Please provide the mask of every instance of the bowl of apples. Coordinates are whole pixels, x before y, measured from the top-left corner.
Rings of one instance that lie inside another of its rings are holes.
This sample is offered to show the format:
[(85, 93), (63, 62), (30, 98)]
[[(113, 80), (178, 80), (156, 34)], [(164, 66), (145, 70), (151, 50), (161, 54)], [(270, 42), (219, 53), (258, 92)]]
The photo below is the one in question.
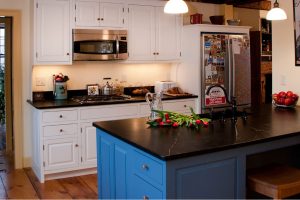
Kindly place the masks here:
[(288, 92), (281, 91), (281, 92), (273, 94), (272, 97), (273, 101), (272, 102), (275, 107), (290, 108), (294, 108), (296, 106), (299, 96), (291, 91), (286, 91)]

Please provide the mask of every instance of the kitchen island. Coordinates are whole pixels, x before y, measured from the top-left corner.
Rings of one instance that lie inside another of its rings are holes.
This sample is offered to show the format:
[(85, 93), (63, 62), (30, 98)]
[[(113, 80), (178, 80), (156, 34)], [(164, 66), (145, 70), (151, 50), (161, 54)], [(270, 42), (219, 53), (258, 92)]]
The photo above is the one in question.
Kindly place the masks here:
[(98, 178), (99, 198), (210, 198), (246, 198), (246, 174), (248, 168), (274, 162), (289, 164), (293, 157), (297, 157), (297, 151), (290, 152), (289, 148), (297, 149), (300, 142), (300, 108), (288, 110), (282, 109), (275, 109), (271, 106), (265, 106), (256, 109), (245, 121), (239, 118), (235, 124), (229, 119), (223, 122), (217, 120), (212, 122), (207, 128), (195, 129), (183, 127), (176, 128), (166, 127), (150, 127), (146, 124), (147, 118), (141, 118), (101, 122), (94, 122), (93, 125), (97, 128)]

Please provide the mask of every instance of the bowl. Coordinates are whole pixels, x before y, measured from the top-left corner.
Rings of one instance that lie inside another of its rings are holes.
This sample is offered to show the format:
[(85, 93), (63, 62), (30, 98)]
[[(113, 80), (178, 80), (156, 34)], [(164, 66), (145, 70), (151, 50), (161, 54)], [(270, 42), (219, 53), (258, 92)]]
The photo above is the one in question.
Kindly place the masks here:
[(224, 15), (219, 15), (217, 16), (211, 16), (209, 17), (212, 24), (223, 25), (224, 23)]
[(239, 19), (231, 19), (227, 20), (228, 25), (232, 25), (237, 26), (239, 25), (240, 21)]

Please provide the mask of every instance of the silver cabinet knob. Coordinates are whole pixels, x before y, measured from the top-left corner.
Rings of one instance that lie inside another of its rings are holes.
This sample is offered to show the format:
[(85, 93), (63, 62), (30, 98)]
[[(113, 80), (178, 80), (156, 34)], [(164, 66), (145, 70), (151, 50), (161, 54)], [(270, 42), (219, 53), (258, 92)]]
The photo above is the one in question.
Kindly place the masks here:
[(145, 195), (143, 196), (143, 200), (149, 200), (149, 197)]
[(143, 170), (149, 170), (149, 166), (147, 164), (143, 164), (142, 167)]

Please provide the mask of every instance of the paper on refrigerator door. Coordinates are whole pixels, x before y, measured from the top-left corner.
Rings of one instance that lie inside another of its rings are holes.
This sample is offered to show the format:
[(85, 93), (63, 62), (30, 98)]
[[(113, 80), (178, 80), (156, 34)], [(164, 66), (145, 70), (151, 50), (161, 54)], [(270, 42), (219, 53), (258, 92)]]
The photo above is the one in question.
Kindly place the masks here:
[(232, 41), (232, 48), (233, 54), (240, 54), (241, 52), (241, 43), (237, 38), (233, 38)]
[[(215, 87), (211, 89), (208, 95), (205, 94), (205, 106), (214, 106), (226, 104), (226, 100), (224, 92), (221, 88), (217, 87)], [(206, 92), (207, 90), (209, 86), (207, 86), (206, 88)]]

